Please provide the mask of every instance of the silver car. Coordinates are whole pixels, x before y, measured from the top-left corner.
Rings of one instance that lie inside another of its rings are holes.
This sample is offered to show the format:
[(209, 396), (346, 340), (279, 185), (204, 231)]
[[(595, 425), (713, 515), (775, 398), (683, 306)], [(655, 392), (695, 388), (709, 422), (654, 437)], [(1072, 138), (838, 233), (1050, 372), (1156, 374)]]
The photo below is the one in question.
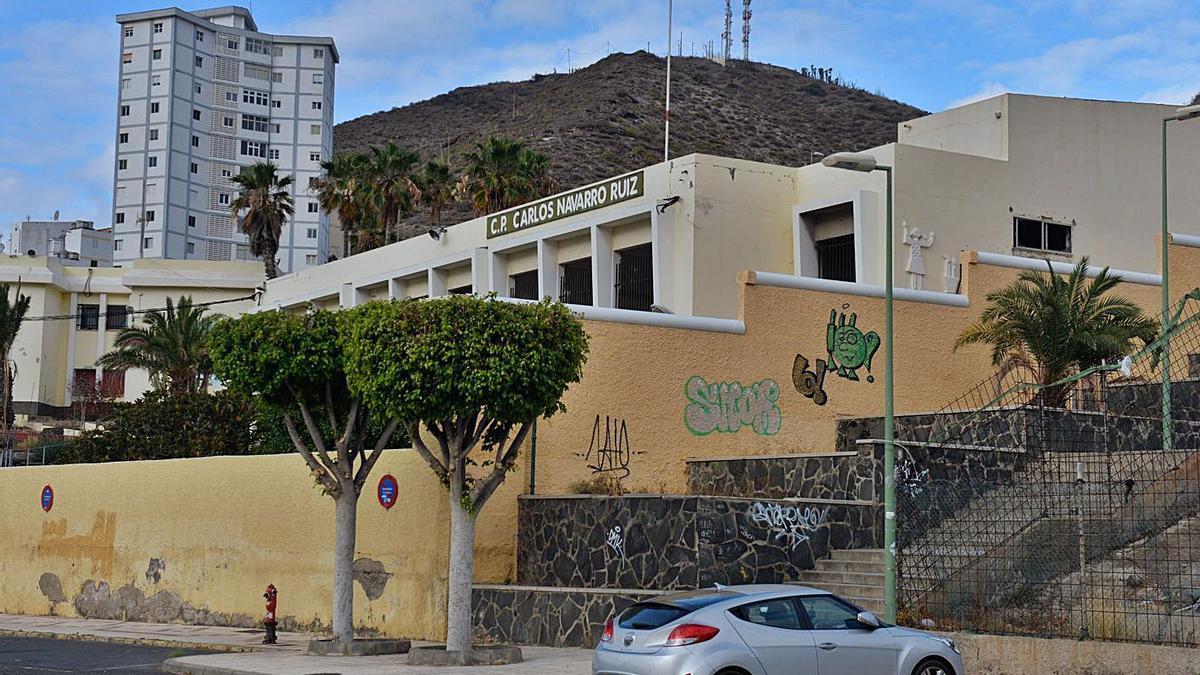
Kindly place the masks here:
[(963, 675), (961, 654), (952, 640), (931, 633), (883, 624), (875, 616), (834, 595), (816, 589), (790, 585), (742, 585), (664, 595), (635, 605), (608, 621), (593, 658), (593, 675)]

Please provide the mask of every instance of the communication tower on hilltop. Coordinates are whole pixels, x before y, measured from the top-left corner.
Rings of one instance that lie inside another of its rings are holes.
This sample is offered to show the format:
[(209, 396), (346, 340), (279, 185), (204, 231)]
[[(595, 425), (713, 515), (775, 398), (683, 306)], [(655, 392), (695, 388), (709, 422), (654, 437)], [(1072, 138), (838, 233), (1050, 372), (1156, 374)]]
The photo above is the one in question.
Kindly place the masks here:
[(743, 23), (742, 37), (743, 45), (743, 60), (749, 61), (750, 27), (752, 12), (750, 8), (751, 0), (743, 0), (743, 15), (742, 13)]
[(731, 58), (732, 36), (732, 9), (731, 4), (732, 0), (725, 0), (725, 28), (722, 36), (724, 51), (723, 51), (725, 62)]

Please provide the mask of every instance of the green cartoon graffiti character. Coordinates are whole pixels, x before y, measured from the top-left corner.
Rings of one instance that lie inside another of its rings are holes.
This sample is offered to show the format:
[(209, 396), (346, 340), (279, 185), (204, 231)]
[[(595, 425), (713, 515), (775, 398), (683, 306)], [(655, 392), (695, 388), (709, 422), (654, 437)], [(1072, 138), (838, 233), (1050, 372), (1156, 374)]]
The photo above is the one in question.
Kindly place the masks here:
[(827, 332), (827, 349), (829, 357), (829, 367), (841, 377), (854, 381), (859, 381), (857, 371), (865, 365), (868, 374), (866, 378), (867, 382), (873, 382), (875, 378), (870, 373), (872, 360), (881, 343), (879, 335), (873, 331), (864, 334), (856, 325), (857, 314), (851, 312), (848, 323), (845, 313), (839, 313), (836, 309), (831, 311)]

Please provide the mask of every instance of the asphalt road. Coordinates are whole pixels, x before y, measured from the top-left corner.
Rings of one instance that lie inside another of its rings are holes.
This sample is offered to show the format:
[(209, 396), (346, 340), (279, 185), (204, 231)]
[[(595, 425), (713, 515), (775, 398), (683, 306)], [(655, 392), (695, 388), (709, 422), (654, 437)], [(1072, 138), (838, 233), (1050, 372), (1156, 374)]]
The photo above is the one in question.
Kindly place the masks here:
[(88, 641), (33, 638), (10, 638), (0, 637), (0, 674), (73, 673), (132, 673), (141, 674), (159, 672), (159, 666), (165, 659), (179, 656), (204, 653), (197, 651)]

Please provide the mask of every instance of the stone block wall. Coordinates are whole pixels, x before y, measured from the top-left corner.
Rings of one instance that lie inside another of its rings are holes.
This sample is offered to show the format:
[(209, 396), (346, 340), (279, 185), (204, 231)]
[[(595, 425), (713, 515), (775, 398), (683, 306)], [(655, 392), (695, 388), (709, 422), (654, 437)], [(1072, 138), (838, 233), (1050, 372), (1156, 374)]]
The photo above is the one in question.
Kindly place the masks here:
[(814, 560), (828, 556), (830, 548), (879, 548), (882, 543), (882, 522), (879, 507), (871, 502), (839, 502), (763, 500), (711, 497), (658, 495), (650, 496), (622, 496), (522, 497), (518, 517), (518, 584), (531, 586), (658, 589), (690, 589), (718, 583), (768, 583), (795, 580), (801, 571), (814, 568)]

